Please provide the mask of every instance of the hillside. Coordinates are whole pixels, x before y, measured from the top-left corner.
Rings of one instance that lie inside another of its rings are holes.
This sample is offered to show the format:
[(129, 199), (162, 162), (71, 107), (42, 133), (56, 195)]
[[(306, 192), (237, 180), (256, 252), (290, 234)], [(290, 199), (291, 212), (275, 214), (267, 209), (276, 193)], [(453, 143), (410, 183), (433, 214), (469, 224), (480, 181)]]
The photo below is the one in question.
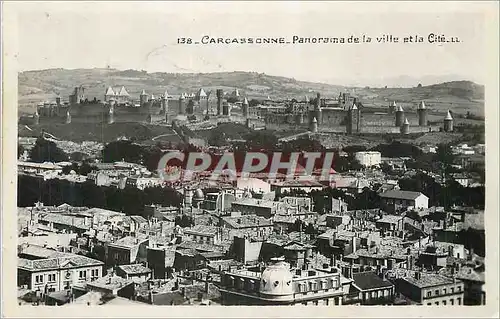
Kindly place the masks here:
[(23, 72), (19, 74), (19, 112), (31, 112), (35, 103), (46, 100), (53, 100), (58, 93), (66, 100), (74, 87), (80, 85), (84, 85), (88, 97), (102, 99), (106, 88), (110, 86), (125, 86), (132, 96), (138, 97), (143, 88), (150, 94), (161, 94), (166, 90), (173, 95), (185, 92), (194, 92), (201, 87), (208, 91), (220, 88), (231, 91), (237, 88), (242, 94), (252, 98), (264, 98), (269, 96), (275, 99), (286, 98), (303, 99), (305, 95), (312, 97), (318, 92), (327, 97), (337, 97), (340, 92), (353, 92), (362, 99), (364, 105), (385, 107), (394, 100), (408, 107), (414, 107), (419, 100), (425, 100), (429, 107), (439, 111), (451, 109), (457, 113), (465, 113), (469, 111), (476, 114), (483, 114), (484, 98), (484, 87), (468, 81), (458, 81), (413, 88), (352, 88), (336, 85), (307, 82), (289, 78), (269, 75), (253, 72), (191, 73), (148, 73), (144, 71), (131, 70), (101, 69), (54, 69)]

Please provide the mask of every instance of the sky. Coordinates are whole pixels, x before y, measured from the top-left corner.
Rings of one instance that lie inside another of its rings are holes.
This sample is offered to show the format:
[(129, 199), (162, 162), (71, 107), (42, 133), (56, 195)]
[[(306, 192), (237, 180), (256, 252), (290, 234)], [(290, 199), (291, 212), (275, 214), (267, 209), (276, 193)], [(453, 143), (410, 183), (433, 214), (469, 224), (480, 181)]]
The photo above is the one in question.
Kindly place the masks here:
[[(350, 84), (381, 86), (391, 81), (409, 81), (470, 80), (484, 84), (486, 43), (484, 13), (487, 7), (464, 2), (424, 3), (390, 3), (294, 2), (235, 2), (185, 3), (175, 2), (155, 3), (115, 2), (63, 2), (30, 2), (10, 3), (9, 9), (17, 14), (17, 62), (20, 71), (54, 68), (110, 68), (146, 70), (150, 72), (200, 72), (250, 71), (289, 77), (301, 80), (345, 85)], [(190, 37), (197, 41), (205, 35), (211, 37), (283, 37), (289, 40), (295, 35), (302, 37), (330, 37), (369, 36), (373, 39), (371, 43), (349, 44), (338, 44), (226, 45), (189, 45), (176, 43), (178, 37)], [(376, 43), (376, 37), (391, 35), (401, 38), (417, 35), (424, 37), (424, 43)], [(460, 38), (460, 42), (439, 44), (426, 42), (430, 33)]]

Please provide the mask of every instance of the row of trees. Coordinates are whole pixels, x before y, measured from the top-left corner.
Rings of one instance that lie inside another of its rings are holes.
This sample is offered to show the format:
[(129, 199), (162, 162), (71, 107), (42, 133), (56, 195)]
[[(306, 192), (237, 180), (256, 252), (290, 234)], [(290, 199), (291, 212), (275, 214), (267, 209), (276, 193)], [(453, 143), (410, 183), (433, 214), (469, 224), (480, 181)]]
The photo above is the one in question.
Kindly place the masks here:
[(18, 206), (21, 207), (33, 206), (35, 202), (40, 201), (47, 205), (59, 205), (66, 203), (75, 206), (80, 206), (95, 207), (117, 211), (121, 211), (127, 214), (143, 214), (145, 205), (158, 204), (164, 206), (173, 206), (180, 207), (182, 203), (182, 195), (170, 188), (153, 187), (142, 190), (132, 187), (127, 187), (124, 189), (97, 186), (91, 182), (77, 183), (73, 183), (68, 181), (55, 179), (47, 180), (25, 175), (18, 175), (18, 193), (23, 195), (18, 197)]

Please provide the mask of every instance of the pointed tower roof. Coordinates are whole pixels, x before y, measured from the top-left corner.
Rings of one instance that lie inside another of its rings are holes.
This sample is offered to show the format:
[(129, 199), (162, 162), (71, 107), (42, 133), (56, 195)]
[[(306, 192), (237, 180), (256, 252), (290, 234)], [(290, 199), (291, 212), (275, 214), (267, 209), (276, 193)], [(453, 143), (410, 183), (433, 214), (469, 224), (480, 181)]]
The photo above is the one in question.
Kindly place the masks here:
[(154, 94), (152, 94), (150, 98), (152, 100), (156, 99), (155, 98)]
[(407, 118), (405, 118), (405, 120), (403, 124), (405, 125), (409, 125), (409, 122)]
[(313, 123), (317, 123), (317, 121), (316, 117), (313, 117), (312, 122)]
[(421, 101), (418, 106), (418, 109), (426, 109), (426, 105), (425, 105), (424, 101)]
[(357, 110), (358, 108), (354, 102), (351, 107), (351, 110)]
[(143, 89), (140, 95), (143, 96), (143, 95), (147, 95), (146, 91)]
[(108, 87), (105, 94), (106, 96), (110, 96), (115, 95), (115, 93), (112, 88), (111, 86), (109, 87)]
[(206, 97), (207, 95), (203, 88), (200, 88), (197, 93), (197, 97)]
[(404, 112), (403, 108), (399, 105), (400, 106), (397, 106), (396, 112)]
[(122, 86), (118, 94), (118, 95), (123, 96), (129, 96), (129, 94), (125, 88), (126, 87)]
[(249, 105), (249, 103), (247, 97), (245, 97), (243, 103), (243, 105)]
[(169, 95), (167, 90), (165, 90), (164, 92), (164, 96), (166, 99)]
[(397, 105), (395, 101), (393, 101), (391, 105), (392, 107), (396, 107)]
[(240, 90), (236, 89), (233, 91), (233, 95), (237, 97), (239, 97), (240, 96), (239, 91)]
[(445, 120), (453, 120), (453, 118), (452, 118), (450, 110), (449, 109), (445, 118)]

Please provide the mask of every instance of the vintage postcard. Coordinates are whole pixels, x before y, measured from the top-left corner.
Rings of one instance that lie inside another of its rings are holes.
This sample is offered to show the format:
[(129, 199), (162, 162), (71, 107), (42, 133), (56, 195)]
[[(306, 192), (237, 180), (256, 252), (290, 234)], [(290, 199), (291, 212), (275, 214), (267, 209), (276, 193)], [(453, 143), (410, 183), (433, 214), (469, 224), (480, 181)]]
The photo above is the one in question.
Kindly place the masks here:
[(208, 2), (56, 1), (18, 2), (2, 2), (2, 309), (4, 317), (291, 317), (498, 316), (498, 2)]

